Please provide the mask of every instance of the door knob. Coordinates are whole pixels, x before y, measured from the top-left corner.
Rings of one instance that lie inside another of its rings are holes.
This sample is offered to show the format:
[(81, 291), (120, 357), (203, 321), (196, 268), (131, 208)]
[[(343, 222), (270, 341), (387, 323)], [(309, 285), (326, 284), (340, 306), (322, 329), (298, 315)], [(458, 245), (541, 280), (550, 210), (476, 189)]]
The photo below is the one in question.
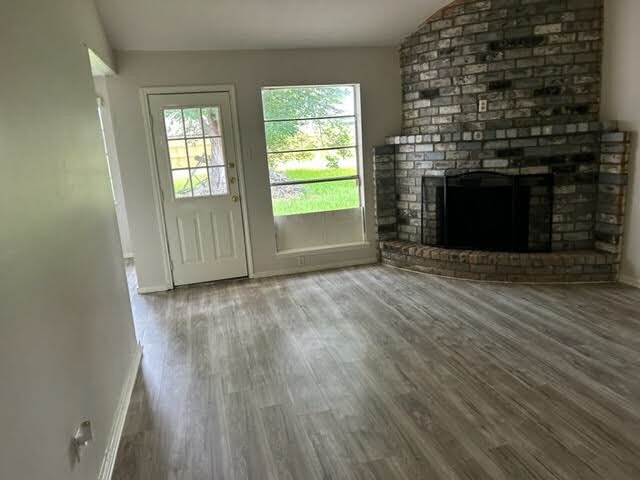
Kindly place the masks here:
[(234, 194), (231, 198), (233, 202), (238, 202), (239, 198), (239, 196), (235, 195)]

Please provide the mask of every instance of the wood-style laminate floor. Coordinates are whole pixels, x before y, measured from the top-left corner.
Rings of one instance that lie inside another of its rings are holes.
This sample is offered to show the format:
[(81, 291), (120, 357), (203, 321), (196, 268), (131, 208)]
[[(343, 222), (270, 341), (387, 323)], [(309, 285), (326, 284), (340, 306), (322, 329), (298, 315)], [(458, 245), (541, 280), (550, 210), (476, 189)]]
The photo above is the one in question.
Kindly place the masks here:
[[(640, 479), (640, 290), (619, 285), (533, 286), (476, 283), (439, 278), (376, 265), (271, 279), (233, 281), (132, 298), (137, 333), (145, 349), (119, 452), (113, 480), (216, 479), (312, 480), (317, 479), (506, 479)], [(132, 293), (136, 278), (129, 268)]]

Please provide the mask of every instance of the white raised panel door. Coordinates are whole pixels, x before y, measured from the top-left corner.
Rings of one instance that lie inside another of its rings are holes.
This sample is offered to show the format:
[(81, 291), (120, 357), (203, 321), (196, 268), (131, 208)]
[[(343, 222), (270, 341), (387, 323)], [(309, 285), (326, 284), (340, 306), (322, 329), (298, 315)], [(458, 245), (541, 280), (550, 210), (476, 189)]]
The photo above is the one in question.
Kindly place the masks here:
[(207, 92), (209, 93), (151, 94), (149, 98), (156, 157), (174, 285), (181, 285), (247, 276), (246, 256), (239, 185), (230, 96), (228, 92)]

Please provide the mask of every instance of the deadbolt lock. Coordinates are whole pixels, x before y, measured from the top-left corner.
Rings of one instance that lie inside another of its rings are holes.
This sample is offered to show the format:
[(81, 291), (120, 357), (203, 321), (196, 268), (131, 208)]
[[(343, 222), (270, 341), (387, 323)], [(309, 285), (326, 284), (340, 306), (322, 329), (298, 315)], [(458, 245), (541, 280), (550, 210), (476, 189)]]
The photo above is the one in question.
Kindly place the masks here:
[(235, 163), (232, 162), (228, 164), (228, 167), (231, 168), (235, 168)]
[(233, 202), (238, 202), (239, 200), (239, 196), (235, 195), (234, 194), (231, 198)]
[(236, 178), (235, 177), (231, 177), (230, 179), (230, 183), (233, 184), (236, 182)]

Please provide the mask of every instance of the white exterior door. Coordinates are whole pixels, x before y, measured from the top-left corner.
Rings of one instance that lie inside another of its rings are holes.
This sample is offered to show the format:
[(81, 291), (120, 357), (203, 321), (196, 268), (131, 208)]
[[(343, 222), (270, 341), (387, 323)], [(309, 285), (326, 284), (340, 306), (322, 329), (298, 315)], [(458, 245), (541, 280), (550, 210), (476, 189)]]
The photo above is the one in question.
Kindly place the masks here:
[(149, 94), (149, 102), (163, 208), (174, 284), (180, 285), (247, 276), (246, 256), (235, 142), (230, 96), (229, 92), (206, 92), (208, 93)]

